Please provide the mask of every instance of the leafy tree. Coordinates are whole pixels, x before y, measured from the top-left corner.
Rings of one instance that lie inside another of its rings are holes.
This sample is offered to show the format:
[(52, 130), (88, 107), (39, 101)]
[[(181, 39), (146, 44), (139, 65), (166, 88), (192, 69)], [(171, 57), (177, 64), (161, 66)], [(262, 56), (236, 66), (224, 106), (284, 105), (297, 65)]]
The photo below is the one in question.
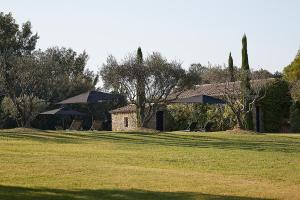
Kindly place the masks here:
[(299, 80), (300, 80), (300, 50), (299, 50), (296, 56), (292, 62), (292, 63), (285, 67), (283, 71), (284, 72), (284, 76), (288, 81), (293, 82)]
[(11, 14), (0, 13), (0, 71), (1, 93), (6, 96), (10, 103), (6, 100), (5, 105), (12, 105), (8, 110), (17, 112), (18, 113), (10, 116), (15, 116), (19, 126), (24, 126), (29, 127), (31, 121), (43, 102), (55, 102), (65, 98), (93, 88), (97, 82), (92, 72), (84, 70), (88, 57), (85, 52), (79, 55), (71, 49), (61, 48), (51, 48), (45, 51), (34, 51), (38, 39), (38, 35), (32, 33), (30, 22), (26, 22), (20, 27), (15, 21)]
[[(32, 95), (23, 95), (25, 96), (21, 96), (17, 97), (18, 104), (23, 112), (21, 113), (19, 112), (17, 108), (13, 102), (9, 97), (5, 97), (2, 101), (1, 105), (4, 112), (14, 119), (15, 119), (18, 125), (18, 126), (29, 127), (30, 127), (30, 122), (35, 119), (36, 116), (47, 107), (48, 104), (44, 101)], [(25, 123), (24, 120), (24, 114), (26, 117)]]
[(292, 63), (285, 67), (283, 71), (284, 74), (284, 78), (290, 82), (291, 88), (291, 96), (293, 100), (293, 103), (290, 110), (290, 115), (291, 131), (296, 132), (300, 132), (300, 50), (298, 50), (298, 52)]
[(189, 70), (189, 74), (193, 75), (192, 76), (193, 83), (196, 85), (198, 85), (202, 84), (203, 80), (202, 81), (203, 75), (207, 69), (204, 65), (203, 67), (200, 63), (193, 63), (195, 64), (191, 64), (191, 67), (190, 65), (188, 72)]
[[(273, 78), (277, 75), (275, 74), (273, 75), (272, 73), (267, 70), (260, 68), (262, 69), (257, 70), (253, 70), (251, 73), (251, 80), (264, 79)], [(277, 76), (279, 76), (278, 73)]]
[(233, 82), (235, 81), (235, 76), (234, 72), (233, 59), (231, 55), (231, 53), (230, 51), (228, 62), (228, 69), (230, 77), (230, 81)]
[(178, 62), (175, 61), (169, 62), (159, 53), (153, 53), (144, 60), (141, 66), (141, 60), (137, 60), (142, 56), (132, 55), (128, 56), (120, 63), (112, 56), (107, 57), (107, 62), (100, 70), (100, 74), (104, 83), (104, 87), (107, 89), (111, 89), (125, 95), (130, 103), (136, 104), (137, 109), (140, 105), (138, 101), (138, 92), (141, 94), (138, 82), (143, 82), (145, 86), (145, 108), (144, 119), (142, 119), (142, 126), (146, 127), (151, 118), (161, 106), (168, 102), (168, 98), (172, 92), (181, 90), (190, 83), (187, 79), (188, 75)]
[(202, 80), (203, 84), (204, 84), (223, 83), (229, 80), (229, 74), (227, 69), (226, 68), (219, 65), (212, 65), (209, 63), (204, 72), (202, 76)]
[(48, 48), (46, 51), (40, 51), (34, 52), (40, 64), (40, 67), (43, 72), (44, 81), (42, 83), (43, 88), (41, 96), (45, 99), (50, 102), (57, 102), (69, 97), (82, 93), (95, 88), (99, 77), (95, 76), (93, 72), (85, 69), (88, 58), (87, 52), (79, 53), (79, 54), (70, 48), (58, 47)]
[[(24, 23), (20, 29), (19, 26), (15, 21), (11, 14), (5, 14), (1, 12), (0, 15), (0, 69), (1, 82), (3, 83), (3, 92), (10, 98), (12, 103), (16, 109), (18, 113), (18, 115), (22, 115), (21, 126), (28, 126), (29, 124), (27, 121), (25, 111), (24, 111), (19, 99), (23, 96), (24, 92), (29, 90), (30, 88), (26, 88), (19, 86), (27, 82), (31, 82), (33, 78), (24, 74), (20, 73), (20, 71), (26, 72), (21, 69), (28, 67), (26, 66), (32, 61), (31, 56), (32, 53), (35, 48), (36, 43), (38, 39), (38, 35), (32, 33), (31, 28), (30, 22)], [(23, 83), (19, 84), (20, 79)], [(29, 78), (31, 80), (26, 80)]]
[[(225, 83), (229, 81), (233, 82), (240, 78), (243, 74), (244, 70), (240, 69), (233, 65), (233, 61), (231, 56), (229, 56), (228, 63), (228, 67), (226, 68), (219, 65), (213, 65), (209, 63), (207, 66), (202, 65), (199, 63), (192, 64), (189, 68), (189, 72), (192, 76), (193, 83), (198, 85), (203, 84)], [(248, 71), (250, 79), (252, 80), (261, 79), (273, 78), (274, 76), (273, 74), (266, 70), (262, 69), (258, 70), (250, 70)]]
[(290, 110), (290, 117), (291, 131), (297, 133), (299, 133), (300, 131), (300, 103), (293, 103)]
[(290, 93), (291, 91), (291, 95), (292, 97), (294, 102), (300, 102), (300, 80), (296, 81), (292, 86), (291, 89)]
[(294, 82), (295, 83), (291, 86), (291, 90), (290, 91), (293, 102), (290, 109), (290, 117), (291, 131), (294, 132), (300, 132), (300, 78), (298, 81)]

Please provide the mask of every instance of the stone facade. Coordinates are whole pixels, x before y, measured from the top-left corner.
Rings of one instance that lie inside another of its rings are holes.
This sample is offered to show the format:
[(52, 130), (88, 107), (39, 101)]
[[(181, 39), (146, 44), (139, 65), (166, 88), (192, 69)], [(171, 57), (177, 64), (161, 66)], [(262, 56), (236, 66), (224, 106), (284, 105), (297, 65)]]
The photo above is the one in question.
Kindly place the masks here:
[[(137, 120), (136, 113), (133, 111), (129, 111), (125, 112), (117, 112), (111, 113), (112, 119), (112, 131), (132, 131), (137, 130)], [(257, 105), (255, 106), (254, 106), (252, 111), (253, 121), (253, 126), (254, 130), (258, 132), (262, 132), (264, 131), (263, 116), (263, 110), (261, 106)], [(163, 110), (163, 130), (173, 130), (169, 122), (168, 124), (168, 114), (167, 110)], [(146, 128), (157, 130), (157, 120), (156, 115), (153, 115), (153, 116), (148, 123), (148, 125)], [(259, 114), (256, 113), (259, 112)]]
[[(115, 131), (124, 131), (135, 130), (137, 126), (137, 119), (136, 114), (135, 112), (131, 112), (129, 113), (116, 113), (112, 114), (112, 130)], [(127, 117), (128, 122), (127, 127), (125, 121)]]
[[(129, 112), (127, 113), (113, 113), (111, 114), (112, 118), (112, 131), (129, 131), (136, 130), (137, 128), (137, 120), (136, 113), (134, 112)], [(146, 128), (152, 129), (156, 129), (156, 115), (154, 115), (150, 120), (147, 127)], [(166, 123), (164, 119), (164, 128), (166, 125)], [(128, 123), (124, 122), (127, 121)]]

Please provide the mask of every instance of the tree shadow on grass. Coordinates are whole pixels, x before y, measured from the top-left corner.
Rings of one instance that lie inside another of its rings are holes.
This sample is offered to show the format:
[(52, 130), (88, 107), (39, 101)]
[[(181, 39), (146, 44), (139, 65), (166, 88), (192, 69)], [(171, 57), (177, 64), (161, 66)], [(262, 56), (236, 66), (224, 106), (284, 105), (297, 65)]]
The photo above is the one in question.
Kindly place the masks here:
[(257, 138), (251, 140), (246, 137), (240, 137), (236, 138), (230, 137), (216, 137), (213, 135), (180, 135), (173, 133), (164, 133), (149, 135), (145, 135), (138, 133), (134, 134), (132, 133), (128, 135), (123, 133), (124, 134), (104, 133), (100, 133), (96, 134), (87, 134), (86, 137), (89, 137), (94, 140), (98, 140), (98, 139), (118, 142), (122, 143), (141, 144), (147, 144), (169, 146), (185, 147), (202, 148), (216, 148), (221, 149), (240, 150), (267, 151), (274, 151), (292, 153), (300, 153), (300, 141), (293, 140), (289, 139), (287, 140), (279, 137), (275, 139), (262, 139), (257, 136), (252, 136)]
[(167, 146), (187, 147), (200, 148), (213, 148), (235, 150), (246, 150), (261, 151), (265, 151), (274, 152), (272, 151), (291, 153), (300, 153), (300, 141), (290, 140), (292, 139), (287, 140), (280, 138), (276, 138), (276, 140), (264, 139), (260, 139), (259, 136), (253, 140), (241, 137), (237, 138), (229, 137), (216, 137), (208, 135), (201, 135), (197, 136), (193, 135), (180, 135), (173, 133), (165, 133), (149, 135), (137, 134), (132, 133), (129, 135), (124, 134), (102, 133), (104, 134), (98, 133), (100, 134), (92, 134), (85, 136), (95, 140), (99, 139), (123, 143), (140, 144), (160, 145)]
[(65, 143), (82, 143), (84, 138), (78, 135), (76, 136), (78, 137), (72, 137), (72, 136), (62, 132), (63, 133), (58, 132), (41, 130), (37, 131), (25, 131), (17, 132), (19, 131), (14, 131), (14, 129), (9, 129), (5, 130), (1, 130), (0, 135), (0, 137), (18, 139), (29, 139), (34, 141), (45, 142)]
[(136, 189), (123, 190), (119, 189), (98, 189), (92, 190), (88, 189), (76, 190), (52, 189), (46, 188), (32, 188), (12, 186), (8, 186), (0, 185), (0, 199), (3, 200), (68, 200), (137, 200), (135, 199), (144, 200), (194, 200), (199, 199), (206, 200), (215, 199), (213, 200), (230, 199), (253, 200), (264, 200), (261, 198), (243, 197), (239, 196), (219, 195), (205, 194), (201, 193), (185, 192), (161, 192), (151, 191)]
[(203, 134), (199, 133), (199, 135), (191, 134), (180, 134), (167, 132), (156, 134), (146, 134), (132, 132), (128, 133), (102, 132), (65, 132), (43, 131), (24, 132), (2, 131), (1, 130), (0, 135), (7, 138), (24, 139), (28, 139), (41, 142), (70, 143), (76, 144), (93, 141), (108, 141), (126, 144), (141, 144), (154, 145), (173, 146), (182, 147), (205, 148), (211, 148), (235, 150), (245, 150), (277, 152), (296, 153), (300, 153), (300, 141), (293, 138), (276, 137), (276, 139), (262, 138), (258, 135), (252, 136), (250, 140), (247, 136), (233, 137), (232, 136), (216, 137), (212, 134), (212, 135)]

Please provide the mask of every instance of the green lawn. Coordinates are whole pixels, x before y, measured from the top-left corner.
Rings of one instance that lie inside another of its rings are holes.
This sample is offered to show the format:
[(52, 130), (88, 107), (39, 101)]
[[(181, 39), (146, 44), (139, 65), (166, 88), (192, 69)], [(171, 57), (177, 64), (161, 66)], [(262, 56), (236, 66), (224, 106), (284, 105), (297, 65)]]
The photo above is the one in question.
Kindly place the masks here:
[(254, 135), (219, 133), (186, 133), (178, 132), (154, 134), (100, 132), (62, 132), (19, 130), (1, 130), (0, 135), (0, 199), (32, 200), (49, 199), (66, 199), (75, 200), (94, 199), (113, 200), (122, 199), (126, 200), (139, 199), (145, 200), (150, 199), (190, 200), (199, 199), (300, 199), (300, 135), (292, 134), (272, 134)]

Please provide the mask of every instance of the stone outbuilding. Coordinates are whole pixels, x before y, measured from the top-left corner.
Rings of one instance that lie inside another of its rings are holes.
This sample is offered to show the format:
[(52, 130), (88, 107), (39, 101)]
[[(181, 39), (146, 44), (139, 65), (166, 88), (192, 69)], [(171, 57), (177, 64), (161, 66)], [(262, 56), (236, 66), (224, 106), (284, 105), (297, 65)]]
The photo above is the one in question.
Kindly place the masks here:
[[(129, 104), (129, 105), (110, 111), (112, 118), (112, 130), (115, 131), (126, 131), (133, 130), (137, 129), (137, 123), (136, 106), (133, 104)], [(166, 114), (164, 110), (160, 110), (156, 112), (156, 113), (150, 120), (147, 127), (146, 128), (163, 131), (164, 130), (166, 130), (166, 124), (167, 126), (166, 119)]]

